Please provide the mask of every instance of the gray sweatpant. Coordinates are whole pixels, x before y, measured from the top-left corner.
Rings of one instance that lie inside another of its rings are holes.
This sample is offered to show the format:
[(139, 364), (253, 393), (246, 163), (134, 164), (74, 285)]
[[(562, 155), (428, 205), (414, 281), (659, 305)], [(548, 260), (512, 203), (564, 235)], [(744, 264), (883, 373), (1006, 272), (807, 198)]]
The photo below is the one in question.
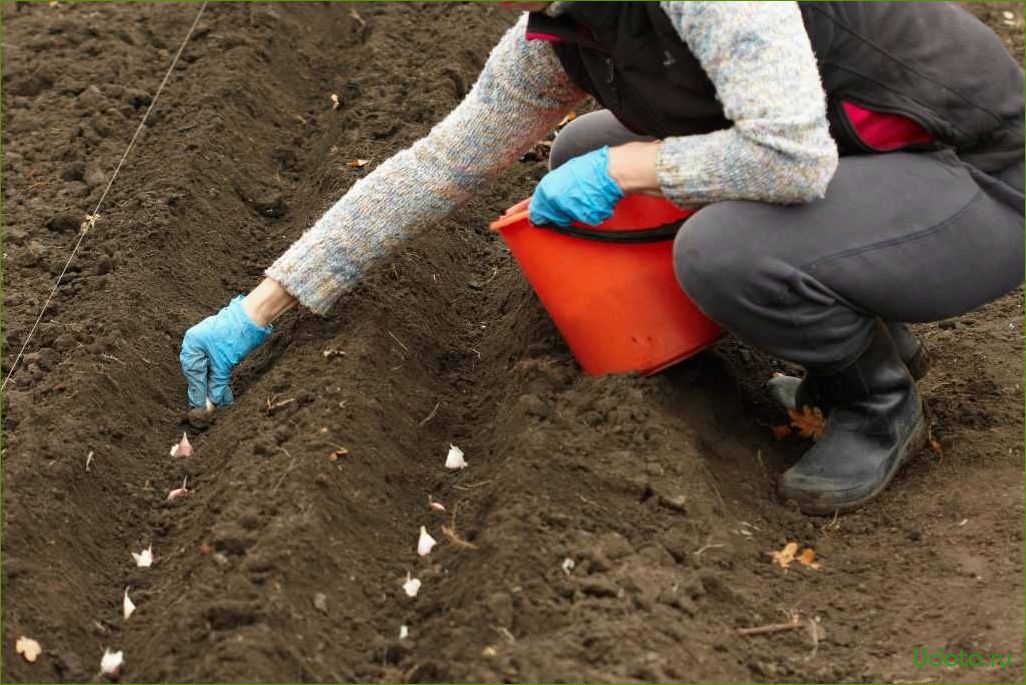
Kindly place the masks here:
[[(724, 201), (705, 206), (685, 221), (674, 242), (676, 277), (687, 294), (708, 316), (754, 346), (801, 365), (827, 371), (845, 365), (867, 346), (877, 316), (887, 321), (928, 322), (961, 315), (1010, 291), (1024, 281), (1024, 170), (1022, 161), (996, 174), (987, 174), (962, 162), (951, 152), (894, 153), (843, 158), (824, 198), (804, 205), (786, 206), (747, 201)], [(646, 139), (627, 130), (606, 109), (579, 117), (560, 132), (552, 148), (550, 164), (553, 168), (591, 149)]]

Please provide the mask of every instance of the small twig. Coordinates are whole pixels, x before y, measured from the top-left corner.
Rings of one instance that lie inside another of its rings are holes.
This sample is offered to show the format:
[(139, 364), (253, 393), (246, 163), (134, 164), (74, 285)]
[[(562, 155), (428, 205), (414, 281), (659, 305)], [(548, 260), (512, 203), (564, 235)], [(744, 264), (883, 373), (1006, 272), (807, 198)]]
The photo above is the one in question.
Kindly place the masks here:
[(764, 462), (762, 450), (758, 448), (756, 456), (758, 464), (763, 475), (767, 480), (772, 480), (770, 477)]
[(477, 549), (477, 546), (465, 540), (458, 534), (456, 526), (456, 516), (461, 502), (457, 502), (454, 506), (450, 516), (450, 520), (451, 526), (441, 526), (442, 533), (455, 545), (459, 547), (471, 549)]
[(488, 279), (487, 279), (479, 284), (482, 286), (486, 285), (496, 278), (498, 271), (498, 267), (494, 267), (493, 272)]
[(425, 418), (419, 422), (418, 426), (423, 426), (429, 422), (435, 416), (438, 409), (440, 405), (440, 400)]
[(476, 483), (464, 486), (462, 485), (454, 485), (453, 487), (457, 489), (464, 490), (468, 490), (483, 486), (491, 483), (493, 481), (490, 479)]
[(516, 640), (514, 636), (509, 629), (503, 626), (493, 626), (494, 630), (498, 633), (511, 644), (515, 644)]
[(798, 613), (793, 613), (791, 621), (787, 623), (779, 623), (747, 628), (740, 628), (736, 629), (736, 633), (740, 636), (748, 636), (774, 633), (792, 630), (804, 627), (806, 626), (801, 621)]
[(718, 489), (716, 483), (716, 479), (710, 468), (703, 462), (699, 462), (701, 466), (706, 472), (710, 479), (710, 484), (713, 490), (713, 491), (721, 505), (725, 508), (726, 506), (725, 502)]
[(839, 510), (835, 510), (833, 518), (828, 522), (821, 527), (821, 531), (825, 534), (829, 534), (829, 533), (839, 529), (839, 522), (838, 520)]
[(815, 618), (810, 617), (806, 620), (805, 625), (813, 646), (811, 653), (805, 659), (810, 659), (814, 657), (818, 651), (818, 647), (820, 642), (820, 627)]
[(266, 411), (271, 414), (295, 401), (295, 398), (290, 398), (273, 403), (272, 402), (276, 395), (266, 400)]
[(283, 447), (279, 447), (279, 449), (291, 458), (290, 464), (282, 474), (269, 493), (274, 494), (282, 484), (284, 480), (294, 467), (296, 462), (295, 458)]
[(101, 357), (107, 359), (111, 360), (123, 365), (127, 365), (123, 361), (116, 357), (116, 356), (105, 353), (101, 353)]
[(582, 502), (592, 505), (604, 511), (607, 509), (600, 504), (578, 493), (577, 496)]
[(443, 535), (456, 546), (469, 549), (478, 549), (477, 545), (469, 542), (462, 538), (454, 528), (442, 525), (441, 528)]
[(699, 556), (706, 551), (710, 549), (722, 548), (726, 547), (726, 544), (707, 544), (703, 546), (694, 552), (694, 556)]
[(145, 363), (148, 365), (152, 365), (153, 362), (144, 357), (132, 348), (127, 348), (131, 351)]
[(94, 451), (90, 451), (87, 456), (85, 463), (85, 471), (90, 473), (90, 465), (93, 460), (94, 455)]
[(367, 23), (360, 15), (355, 8), (350, 10), (349, 16), (358, 22), (362, 28), (366, 27)]
[(98, 375), (107, 379), (120, 393), (121, 387), (114, 378), (107, 373), (102, 372)]
[(386, 331), (400, 346), (404, 351), (409, 352), (409, 348), (397, 337), (390, 331)]

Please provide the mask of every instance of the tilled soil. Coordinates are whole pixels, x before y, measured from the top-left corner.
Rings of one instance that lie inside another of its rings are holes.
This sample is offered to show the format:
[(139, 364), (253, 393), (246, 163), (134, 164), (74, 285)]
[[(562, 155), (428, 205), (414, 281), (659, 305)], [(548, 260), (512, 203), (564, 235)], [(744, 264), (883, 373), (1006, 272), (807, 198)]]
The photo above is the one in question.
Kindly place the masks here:
[[(502, 209), (529, 194), (545, 161), (526, 159), (479, 199), (437, 226), (427, 226), (346, 295), (329, 318), (290, 312), (267, 345), (242, 366), (235, 382), (237, 402), (202, 430), (188, 423), (177, 355), (183, 331), (259, 280), (261, 270), (357, 179), (428, 131), (464, 95), (512, 14), (485, 5), (212, 4), (209, 8), (3, 396), (3, 668), (6, 681), (97, 681), (104, 647), (125, 650), (124, 681), (897, 681), (1023, 681), (1023, 319), (1021, 291), (959, 320), (917, 327), (935, 355), (935, 367), (922, 383), (942, 451), (919, 454), (873, 507), (834, 520), (804, 517), (776, 499), (773, 482), (807, 445), (773, 439), (769, 426), (778, 422), (761, 385), (781, 364), (731, 340), (655, 378), (583, 376), (488, 222)], [(3, 374), (7, 373), (78, 234), (196, 13), (196, 5), (3, 4)], [(919, 646), (1012, 655), (1010, 667), (917, 670), (911, 652)], [(998, 4), (974, 8), (1022, 55), (1022, 6)], [(793, 540), (818, 551), (822, 569), (779, 569), (766, 554)], [(820, 626), (743, 638), (734, 629), (782, 622), (796, 609)], [(21, 634), (40, 640), (45, 652), (31, 665), (14, 652)], [(441, 468), (450, 442), (465, 450), (470, 467), (456, 473)], [(172, 461), (167, 448), (187, 430), (197, 454)], [(421, 524), (440, 542), (426, 559), (415, 553)], [(154, 567), (138, 570), (129, 554), (152, 544)], [(138, 609), (127, 623), (121, 616), (121, 593), (128, 585)], [(400, 589), (409, 572), (424, 582), (416, 599)], [(188, 476), (189, 497), (170, 504), (164, 498)], [(441, 527), (453, 527), (467, 546), (452, 543)], [(428, 509), (429, 496), (445, 504), (445, 514)]]

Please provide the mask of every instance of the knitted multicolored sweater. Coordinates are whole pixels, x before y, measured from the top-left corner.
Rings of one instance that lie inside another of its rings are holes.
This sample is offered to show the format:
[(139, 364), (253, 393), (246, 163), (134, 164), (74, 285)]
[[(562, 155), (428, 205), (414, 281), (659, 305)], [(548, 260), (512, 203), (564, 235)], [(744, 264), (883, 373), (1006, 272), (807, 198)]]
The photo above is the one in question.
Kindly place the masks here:
[[(359, 181), (265, 272), (308, 308), (322, 315), (375, 259), (390, 252), (413, 228), (439, 220), (494, 179), (548, 133), (585, 95), (567, 77), (549, 44), (525, 39), (526, 15), (508, 31), (491, 54), (476, 83), (464, 100), (423, 139), (397, 154)], [(793, 2), (688, 2), (661, 2), (680, 35), (710, 77), (732, 127), (708, 134), (664, 139), (656, 168), (663, 195), (680, 205), (700, 205), (732, 198), (784, 204), (805, 202), (822, 196), (837, 164), (837, 148), (828, 131), (824, 94), (815, 60), (797, 5)]]

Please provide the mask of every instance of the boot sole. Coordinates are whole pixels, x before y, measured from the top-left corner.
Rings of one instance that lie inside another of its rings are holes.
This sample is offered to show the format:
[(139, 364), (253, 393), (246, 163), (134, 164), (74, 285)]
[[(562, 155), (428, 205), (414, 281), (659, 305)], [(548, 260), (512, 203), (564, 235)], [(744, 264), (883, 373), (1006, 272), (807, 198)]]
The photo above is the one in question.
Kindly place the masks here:
[(809, 515), (832, 515), (836, 513), (844, 513), (860, 508), (874, 499), (889, 485), (894, 476), (905, 462), (913, 455), (926, 446), (928, 439), (928, 425), (921, 397), (919, 403), (919, 419), (916, 426), (899, 448), (898, 455), (880, 483), (872, 490), (858, 499), (842, 501), (829, 502), (823, 497), (813, 500), (804, 499), (794, 494), (780, 493), (785, 500), (796, 502), (801, 513)]

